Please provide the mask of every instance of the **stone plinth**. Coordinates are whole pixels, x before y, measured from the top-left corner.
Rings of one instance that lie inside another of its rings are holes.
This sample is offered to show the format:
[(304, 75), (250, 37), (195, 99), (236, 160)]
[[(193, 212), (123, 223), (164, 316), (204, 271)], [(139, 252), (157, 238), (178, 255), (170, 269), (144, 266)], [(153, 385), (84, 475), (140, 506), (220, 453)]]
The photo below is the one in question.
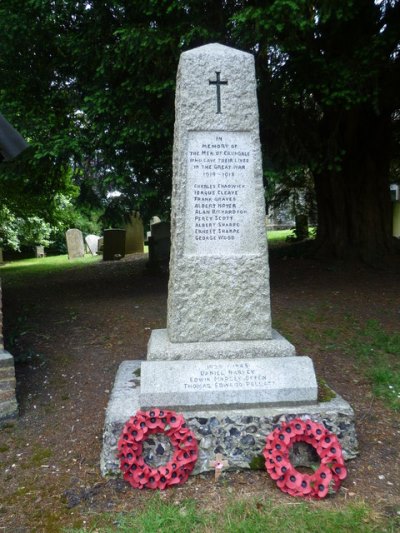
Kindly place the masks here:
[[(243, 409), (223, 409), (181, 410), (188, 425), (195, 434), (199, 444), (199, 457), (194, 472), (194, 474), (213, 470), (209, 463), (216, 453), (222, 453), (229, 463), (229, 469), (251, 468), (262, 453), (266, 437), (280, 421), (297, 417), (310, 418), (325, 425), (327, 429), (338, 435), (346, 460), (354, 458), (358, 452), (358, 446), (355, 429), (353, 410), (347, 402), (338, 395), (329, 402), (307, 404), (299, 406), (283, 406)], [(117, 456), (117, 443), (124, 424), (141, 407), (139, 399), (142, 361), (125, 361), (120, 365), (106, 413), (102, 450), (100, 463), (102, 475), (116, 475), (120, 474)], [(166, 454), (157, 457), (157, 444), (150, 446), (158, 464), (163, 464), (167, 462)], [(262, 460), (257, 466), (263, 465)], [(152, 441), (156, 436), (152, 435)]]
[(174, 343), (169, 340), (167, 329), (161, 329), (152, 331), (148, 345), (147, 360), (187, 360), (220, 359), (224, 357), (231, 359), (235, 359), (295, 356), (295, 347), (286, 339), (276, 331), (272, 329), (272, 338), (268, 340), (230, 341), (219, 341), (184, 343)]

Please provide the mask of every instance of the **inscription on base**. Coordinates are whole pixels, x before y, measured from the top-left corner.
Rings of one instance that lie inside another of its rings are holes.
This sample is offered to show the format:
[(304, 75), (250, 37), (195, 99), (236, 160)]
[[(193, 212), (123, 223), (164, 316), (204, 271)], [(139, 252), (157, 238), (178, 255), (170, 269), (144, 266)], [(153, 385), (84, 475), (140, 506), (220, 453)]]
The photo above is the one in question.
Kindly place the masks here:
[(197, 132), (189, 132), (187, 162), (187, 191), (186, 202), (188, 213), (186, 219), (185, 252), (189, 254), (206, 255), (231, 255), (256, 252), (256, 241), (253, 224), (255, 211), (254, 202), (254, 156), (249, 132), (223, 132), (215, 131)]
[(264, 388), (272, 382), (268, 378), (267, 373), (263, 373), (258, 367), (250, 362), (234, 362), (230, 363), (228, 368), (226, 364), (222, 364), (216, 363), (209, 363), (202, 369), (197, 369), (192, 372), (182, 384), (185, 391), (210, 390), (256, 389)]

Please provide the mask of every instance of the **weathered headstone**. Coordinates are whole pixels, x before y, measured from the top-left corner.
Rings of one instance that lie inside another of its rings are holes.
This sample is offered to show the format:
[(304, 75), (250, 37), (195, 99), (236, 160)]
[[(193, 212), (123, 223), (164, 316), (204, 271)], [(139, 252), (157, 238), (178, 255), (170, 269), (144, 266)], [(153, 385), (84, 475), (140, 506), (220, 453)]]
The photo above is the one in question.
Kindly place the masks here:
[(309, 235), (309, 232), (308, 219), (307, 215), (302, 214), (300, 215), (296, 215), (295, 220), (295, 226), (296, 240), (301, 241), (307, 239)]
[(85, 237), (85, 241), (88, 247), (90, 252), (93, 256), (97, 255), (98, 251), (98, 246), (100, 238), (99, 236), (91, 234), (90, 234)]
[(122, 229), (108, 229), (104, 230), (103, 253), (103, 260), (108, 261), (115, 260), (119, 260), (125, 256), (125, 240), (126, 230)]
[(170, 257), (171, 239), (171, 228), (170, 223), (163, 221), (152, 223), (151, 226), (151, 233), (148, 239), (149, 267), (152, 268), (168, 267)]
[(68, 252), (68, 256), (69, 260), (84, 257), (85, 251), (83, 237), (82, 233), (79, 229), (74, 228), (67, 230), (66, 235), (67, 248)]
[(139, 213), (135, 212), (130, 215), (130, 220), (126, 227), (126, 228), (125, 254), (138, 253), (143, 253), (144, 249), (144, 231), (143, 222), (141, 218)]
[(45, 256), (45, 247), (40, 245), (35, 247), (35, 257), (38, 258), (44, 258)]
[(397, 238), (400, 238), (400, 185), (395, 183), (390, 185), (390, 192), (392, 203), (392, 211), (393, 215), (392, 220), (392, 235)]
[[(265, 228), (265, 212), (254, 63), (252, 55), (217, 44), (211, 44), (183, 53), (179, 65), (177, 82), (172, 205), (172, 233), (167, 326), (166, 330), (154, 330), (149, 341), (147, 359), (140, 366), (140, 389), (134, 387), (134, 364), (127, 361), (124, 367), (125, 377), (119, 372), (107, 417), (102, 460), (103, 473), (113, 465), (106, 451), (110, 436), (117, 427), (113, 413), (127, 413), (121, 402), (135, 402), (139, 408), (170, 408), (183, 412), (190, 427), (198, 432), (200, 453), (196, 472), (207, 470), (215, 453), (223, 453), (232, 466), (248, 467), (253, 456), (260, 454), (267, 435), (277, 417), (311, 413), (316, 420), (326, 417), (325, 409), (335, 411), (333, 404), (322, 407), (317, 402), (317, 381), (310, 357), (295, 356), (295, 347), (271, 328), (268, 257)], [(354, 430), (351, 407), (338, 401), (350, 430)], [(332, 427), (340, 422), (332, 415)], [(133, 385), (127, 390), (130, 377)]]

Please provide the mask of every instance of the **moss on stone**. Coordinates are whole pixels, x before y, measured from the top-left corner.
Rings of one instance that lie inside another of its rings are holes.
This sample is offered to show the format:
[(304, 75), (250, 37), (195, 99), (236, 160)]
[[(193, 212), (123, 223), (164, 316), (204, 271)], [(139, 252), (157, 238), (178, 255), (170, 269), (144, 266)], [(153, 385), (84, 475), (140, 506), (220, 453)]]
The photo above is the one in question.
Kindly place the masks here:
[(327, 385), (326, 381), (322, 378), (318, 378), (317, 380), (318, 386), (318, 402), (328, 402), (335, 398), (336, 397), (336, 393)]
[(251, 470), (264, 470), (265, 468), (265, 460), (263, 456), (261, 455), (256, 455), (258, 456), (254, 456), (249, 464)]

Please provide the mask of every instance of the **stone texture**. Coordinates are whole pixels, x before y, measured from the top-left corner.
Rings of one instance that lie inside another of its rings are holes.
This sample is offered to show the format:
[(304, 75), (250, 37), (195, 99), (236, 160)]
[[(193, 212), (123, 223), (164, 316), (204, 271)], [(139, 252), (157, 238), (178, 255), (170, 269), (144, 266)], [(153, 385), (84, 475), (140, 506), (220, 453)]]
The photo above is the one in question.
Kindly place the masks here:
[(14, 364), (14, 358), (10, 353), (4, 350), (2, 328), (3, 321), (2, 308), (1, 279), (0, 281), (0, 424), (5, 421), (14, 418), (18, 415), (18, 407), (16, 399), (16, 394), (15, 390), (16, 384)]
[[(325, 425), (327, 429), (337, 435), (341, 443), (346, 461), (353, 458), (358, 454), (358, 444), (355, 431), (354, 413), (349, 404), (338, 395), (332, 401), (300, 406), (294, 406), (222, 410), (182, 411), (188, 425), (194, 432), (199, 443), (199, 455), (194, 474), (212, 470), (209, 463), (217, 453), (221, 453), (229, 462), (229, 468), (250, 468), (253, 460), (259, 458), (265, 443), (265, 438), (276, 426), (281, 421), (299, 416), (305, 419), (310, 418)], [(107, 409), (103, 438), (103, 445), (100, 464), (103, 475), (117, 475), (119, 471), (119, 464), (116, 456), (118, 439), (124, 423), (140, 409), (139, 395), (140, 389), (140, 361), (125, 361), (120, 365)], [(151, 460), (152, 464), (165, 464), (168, 460), (168, 454), (164, 443), (152, 435), (152, 443), (148, 444), (146, 454)], [(293, 463), (307, 465), (303, 455), (294, 450), (303, 460), (295, 457)]]
[[(182, 53), (178, 71), (177, 81), (173, 173), (172, 217), (172, 238), (167, 325), (170, 342), (206, 342), (228, 340), (265, 340), (271, 338), (269, 275), (265, 229), (265, 211), (253, 55), (217, 44), (211, 44)], [(220, 113), (217, 107), (217, 86), (209, 83), (217, 79), (217, 71), (221, 80), (229, 82), (220, 87)]]
[(68, 253), (68, 257), (70, 260), (82, 257), (84, 257), (85, 253), (83, 237), (82, 233), (79, 229), (73, 228), (66, 231), (66, 240)]
[(0, 424), (5, 421), (14, 418), (18, 415), (18, 407), (16, 399), (15, 390), (16, 384), (14, 366), (14, 360), (11, 354), (0, 348)]
[(169, 339), (167, 329), (161, 329), (152, 331), (149, 341), (147, 355), (147, 360), (186, 360), (219, 359), (223, 358), (234, 359), (295, 356), (295, 347), (275, 330), (272, 330), (272, 340), (244, 341), (221, 341), (186, 343), (172, 343)]
[(288, 357), (284, 358), (242, 359), (231, 360), (171, 361), (144, 361), (141, 367), (141, 388), (139, 400), (142, 407), (147, 409), (156, 406), (160, 408), (177, 409), (186, 408), (196, 410), (203, 408), (245, 408), (251, 406), (259, 407), (277, 404), (284, 405), (311, 403), (317, 401), (317, 384), (311, 359), (307, 357)]

